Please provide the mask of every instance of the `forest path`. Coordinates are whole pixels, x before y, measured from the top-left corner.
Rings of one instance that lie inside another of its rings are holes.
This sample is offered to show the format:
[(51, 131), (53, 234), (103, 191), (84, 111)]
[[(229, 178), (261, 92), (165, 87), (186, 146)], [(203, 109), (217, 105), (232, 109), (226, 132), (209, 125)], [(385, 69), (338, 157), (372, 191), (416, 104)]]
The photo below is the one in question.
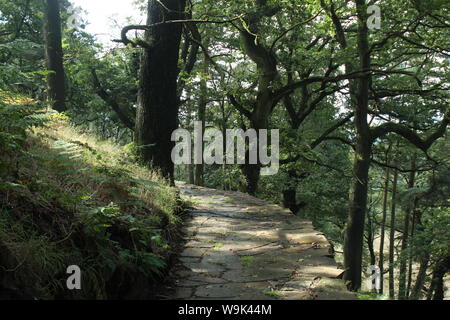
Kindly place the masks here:
[(191, 214), (184, 227), (186, 243), (174, 271), (175, 285), (173, 299), (259, 299), (263, 300), (280, 299), (306, 300), (313, 299), (355, 299), (354, 295), (346, 291), (342, 281), (335, 278), (343, 271), (338, 269), (334, 260), (329, 255), (329, 243), (324, 235), (314, 230), (311, 222), (292, 215), (289, 211), (269, 202), (258, 199), (242, 193), (216, 190), (178, 183), (182, 198), (193, 203)]

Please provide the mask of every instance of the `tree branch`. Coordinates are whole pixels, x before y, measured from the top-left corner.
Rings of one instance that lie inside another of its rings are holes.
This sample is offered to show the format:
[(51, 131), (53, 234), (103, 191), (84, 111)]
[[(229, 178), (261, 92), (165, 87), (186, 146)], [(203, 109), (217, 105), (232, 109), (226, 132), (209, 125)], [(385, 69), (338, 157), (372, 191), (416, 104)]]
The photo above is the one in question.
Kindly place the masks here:
[(224, 24), (232, 22), (241, 19), (244, 16), (242, 15), (226, 20), (210, 20), (194, 19), (172, 20), (155, 23), (151, 25), (129, 25), (124, 27), (121, 32), (121, 39), (112, 40), (116, 42), (122, 43), (126, 45), (131, 44), (133, 47), (140, 46), (145, 48), (149, 46), (149, 44), (142, 40), (136, 39), (138, 40), (130, 40), (127, 36), (128, 32), (132, 30), (136, 30), (147, 31), (151, 29), (162, 25), (166, 25), (184, 23), (202, 24), (205, 23), (220, 24)]
[(371, 133), (371, 138), (372, 142), (377, 139), (380, 138), (389, 133), (395, 133), (401, 136), (407, 140), (421, 150), (425, 152), (429, 149), (434, 142), (445, 134), (447, 126), (450, 122), (450, 109), (448, 109), (444, 116), (444, 118), (441, 122), (436, 131), (431, 134), (427, 138), (423, 139), (415, 132), (404, 125), (390, 122), (386, 123), (374, 128), (370, 129)]
[[(308, 145), (312, 151), (314, 149), (323, 142), (327, 140), (338, 140), (338, 138), (330, 137), (328, 137), (329, 135), (330, 134), (348, 122), (354, 117), (354, 113), (350, 113), (349, 115), (335, 124), (329, 128), (318, 138)], [(298, 161), (300, 158), (304, 158), (304, 156), (303, 155), (299, 155), (294, 157), (283, 160), (280, 161), (280, 164), (286, 164)], [(347, 145), (348, 144), (352, 144), (349, 142), (345, 141)]]
[(250, 111), (243, 107), (232, 94), (227, 94), (227, 96), (230, 102), (240, 113), (246, 117), (246, 118), (251, 119), (252, 115)]
[(96, 91), (97, 95), (113, 109), (119, 118), (126, 127), (134, 131), (135, 129), (135, 122), (124, 113), (118, 104), (106, 91), (102, 86), (100, 82), (95, 69), (91, 69), (93, 85)]
[(324, 141), (325, 141), (328, 136), (336, 130), (347, 123), (354, 117), (354, 113), (352, 112), (346, 117), (328, 129), (317, 139), (310, 144), (311, 149), (313, 149), (315, 148)]
[(336, 82), (343, 80), (356, 79), (365, 76), (370, 70), (365, 71), (358, 71), (347, 74), (340, 75), (333, 77), (322, 77), (316, 76), (301, 80), (288, 85), (275, 91), (274, 94), (274, 101), (278, 102), (286, 95), (293, 93), (297, 89), (303, 86), (314, 83), (319, 82), (325, 83)]
[[(298, 23), (294, 25), (286, 30), (275, 39), (272, 44), (269, 50), (273, 52), (275, 46), (278, 41), (282, 39), (285, 35), (294, 29), (300, 26), (308, 23), (312, 21), (319, 16), (322, 11), (321, 9), (316, 15), (304, 21)], [(319, 37), (318, 36), (317, 41), (321, 38)]]

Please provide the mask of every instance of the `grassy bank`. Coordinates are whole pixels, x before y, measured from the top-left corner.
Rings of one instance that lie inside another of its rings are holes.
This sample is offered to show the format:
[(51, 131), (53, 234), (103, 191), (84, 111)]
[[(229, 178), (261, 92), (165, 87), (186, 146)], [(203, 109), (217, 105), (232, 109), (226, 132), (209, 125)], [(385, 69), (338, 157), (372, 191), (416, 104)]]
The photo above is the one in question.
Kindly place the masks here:
[[(142, 166), (137, 165), (133, 156), (122, 148), (106, 141), (98, 141), (93, 137), (81, 134), (61, 115), (42, 112), (30, 101), (17, 98), (1, 100), (0, 108), (0, 299), (110, 299), (127, 298), (142, 299), (155, 297), (156, 289), (166, 274), (178, 235), (182, 205), (176, 191), (155, 173)], [(71, 265), (78, 265), (82, 271), (82, 289), (70, 291), (66, 288), (67, 268)]]

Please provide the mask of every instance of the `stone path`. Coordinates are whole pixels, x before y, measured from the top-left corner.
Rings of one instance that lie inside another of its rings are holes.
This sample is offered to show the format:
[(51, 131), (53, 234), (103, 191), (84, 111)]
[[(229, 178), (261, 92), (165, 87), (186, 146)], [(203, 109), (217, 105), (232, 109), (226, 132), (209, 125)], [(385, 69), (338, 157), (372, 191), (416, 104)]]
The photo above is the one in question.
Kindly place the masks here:
[(325, 236), (314, 229), (310, 221), (303, 220), (293, 215), (289, 211), (271, 203), (237, 192), (228, 192), (198, 187), (179, 183), (181, 196), (192, 203), (193, 208), (191, 217), (186, 223), (184, 228), (186, 243), (174, 272), (176, 281), (173, 296), (169, 299), (246, 299), (250, 300), (291, 299), (299, 300), (312, 299), (354, 299), (353, 294), (347, 292), (341, 280), (335, 279), (342, 271), (337, 269), (335, 261), (329, 254), (329, 244)]

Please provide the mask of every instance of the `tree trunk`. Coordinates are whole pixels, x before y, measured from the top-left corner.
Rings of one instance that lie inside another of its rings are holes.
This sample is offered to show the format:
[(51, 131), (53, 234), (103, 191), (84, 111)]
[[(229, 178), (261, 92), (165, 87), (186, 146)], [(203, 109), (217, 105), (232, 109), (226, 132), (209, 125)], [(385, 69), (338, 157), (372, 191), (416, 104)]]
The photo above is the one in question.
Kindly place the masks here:
[[(198, 112), (198, 119), (202, 124), (202, 136), (204, 135), (206, 123), (206, 118), (207, 96), (208, 93), (207, 88), (207, 82), (206, 75), (209, 73), (208, 62), (206, 54), (205, 52), (203, 56), (203, 61), (202, 72), (203, 74), (200, 83), (200, 92)], [(196, 164), (195, 177), (195, 184), (199, 186), (204, 186), (204, 164), (203, 162), (200, 164)], [(203, 46), (208, 47), (207, 40)], [(201, 150), (204, 150), (203, 146)]]
[(47, 76), (47, 80), (48, 100), (52, 102), (52, 108), (57, 111), (62, 112), (67, 110), (65, 99), (65, 78), (63, 62), (62, 37), (61, 32), (61, 24), (59, 0), (46, 0), (44, 12), (45, 14), (44, 25), (45, 48), (47, 69), (49, 73)]
[(296, 176), (295, 171), (289, 169), (288, 174), (288, 181), (283, 191), (283, 205), (284, 207), (289, 209), (293, 214), (297, 214), (300, 208), (299, 207), (297, 203), (297, 199), (296, 197), (297, 193), (297, 189)]
[(349, 290), (355, 291), (359, 289), (361, 285), (362, 258), (364, 227), (365, 214), (367, 201), (367, 187), (369, 167), (370, 163), (369, 159), (370, 151), (364, 150), (366, 148), (360, 145), (361, 141), (357, 145), (357, 155), (355, 160), (354, 169), (354, 176), (351, 188), (349, 216), (344, 244), (344, 262), (345, 270), (344, 279)]
[[(398, 299), (403, 300), (407, 298), (406, 291), (407, 271), (407, 267), (408, 255), (405, 253), (408, 248), (408, 239), (410, 230), (410, 221), (414, 207), (414, 199), (408, 205), (405, 215), (404, 225), (403, 232), (401, 249), (402, 255), (400, 262), (399, 273), (399, 286)], [(409, 175), (408, 185), (408, 189), (414, 188), (415, 181), (416, 159), (416, 154), (414, 153), (411, 159), (411, 171)]]
[[(362, 260), (364, 233), (364, 225), (366, 210), (371, 148), (371, 137), (369, 127), (367, 120), (368, 112), (369, 92), (370, 76), (366, 75), (358, 80), (358, 85), (355, 103), (354, 102), (355, 111), (356, 145), (352, 184), (350, 192), (349, 217), (344, 244), (344, 263), (345, 271), (344, 276), (348, 289), (354, 291), (358, 290), (361, 286)], [(358, 50), (360, 62), (360, 68), (363, 70), (370, 69), (370, 53), (368, 41), (367, 15), (366, 10), (365, 0), (356, 0), (358, 16)]]
[[(407, 286), (406, 297), (409, 298), (412, 287), (412, 283), (413, 263), (413, 253), (409, 251), (408, 258), (408, 277)], [(414, 208), (412, 212), (412, 220), (411, 233), (410, 238), (414, 238), (415, 234), (416, 224), (417, 212), (416, 208), (417, 208), (418, 199), (416, 196), (414, 199)]]
[(384, 252), (385, 234), (385, 230), (387, 215), (387, 206), (389, 190), (390, 169), (388, 168), (386, 171), (386, 177), (384, 186), (383, 203), (382, 216), (380, 236), (379, 259), (379, 268), (381, 273), (380, 276), (380, 289), (379, 293), (383, 295), (384, 287), (384, 283), (383, 277), (384, 279)]
[(300, 174), (299, 176), (295, 170), (288, 170), (288, 180), (283, 191), (283, 206), (289, 209), (293, 214), (297, 214), (306, 204), (305, 202), (297, 202), (296, 196), (297, 192), (298, 179), (306, 178), (306, 174)]
[(413, 300), (417, 300), (421, 298), (422, 290), (423, 287), (425, 282), (426, 277), (426, 273), (428, 266), (430, 255), (427, 251), (424, 257), (422, 257), (420, 264), (418, 273), (417, 278), (409, 299)]
[[(259, 138), (259, 130), (267, 130), (269, 127), (269, 119), (271, 112), (273, 102), (270, 97), (271, 91), (269, 88), (271, 81), (265, 82), (261, 80), (261, 82), (267, 87), (259, 92), (256, 104), (257, 106), (252, 114), (250, 121), (250, 129), (255, 129)], [(249, 164), (249, 143), (246, 141), (246, 146), (247, 150), (246, 155), (246, 164), (242, 166), (242, 171), (245, 176), (247, 181), (246, 192), (252, 195), (256, 195), (258, 184), (260, 177), (261, 165), (259, 159), (259, 143), (256, 147), (258, 164)]]
[(192, 164), (188, 164), (187, 166), (188, 170), (188, 183), (190, 184), (194, 184), (195, 182), (194, 170), (194, 166)]
[[(374, 246), (374, 234), (373, 223), (372, 219), (374, 219), (375, 218), (371, 216), (371, 212), (369, 211), (367, 215), (367, 229), (366, 234), (367, 232), (367, 245), (370, 256), (370, 266), (375, 266), (376, 264), (376, 256)], [(376, 288), (372, 288), (372, 292), (376, 294)]]
[[(225, 111), (225, 99), (222, 99), (220, 103), (221, 116), (222, 116), (220, 123), (220, 128), (223, 137), (226, 137), (227, 127), (227, 123), (228, 117)], [(230, 187), (229, 183), (226, 178), (225, 180), (227, 166), (226, 161), (223, 161), (222, 169), (221, 167), (223, 177), (222, 182), (222, 189), (225, 190), (231, 190)], [(223, 145), (222, 145), (224, 153), (222, 158), (225, 158), (225, 154), (227, 145), (226, 139), (223, 139)]]
[(394, 169), (394, 178), (392, 192), (391, 214), (390, 225), (390, 237), (389, 242), (390, 240), (389, 251), (389, 294), (390, 298), (394, 298), (395, 293), (394, 278), (394, 270), (395, 236), (395, 226), (396, 204), (397, 189), (398, 175), (398, 171)]
[(443, 300), (444, 298), (444, 282), (443, 278), (450, 268), (450, 255), (442, 260), (438, 263), (436, 265), (433, 271), (432, 284), (431, 288), (433, 288), (434, 289), (433, 300)]
[[(195, 184), (195, 167), (193, 163), (193, 155), (192, 153), (189, 155), (190, 159), (190, 163), (186, 165), (187, 167), (187, 182), (192, 185)], [(192, 131), (194, 126), (193, 125), (193, 120), (191, 104), (187, 103), (187, 109), (186, 126), (185, 128), (190, 130), (191, 133)], [(189, 89), (186, 90), (186, 96), (190, 96), (191, 93)], [(193, 141), (191, 141), (191, 150), (193, 150)]]
[(374, 246), (374, 235), (373, 224), (372, 220), (373, 218), (369, 213), (367, 216), (367, 236), (367, 244), (370, 256), (370, 265), (375, 267), (376, 263), (376, 256)]
[[(247, 110), (244, 115), (250, 120), (250, 128), (256, 130), (269, 129), (269, 118), (273, 110), (274, 104), (274, 100), (273, 83), (278, 75), (277, 64), (277, 60), (270, 48), (266, 48), (258, 37), (260, 32), (259, 26), (263, 17), (270, 17), (274, 15), (276, 11), (268, 10), (267, 0), (257, 1), (256, 12), (248, 15), (245, 20), (246, 26), (240, 30), (240, 37), (243, 49), (248, 57), (256, 64), (259, 77), (258, 82), (258, 91), (255, 101), (251, 103), (252, 111)], [(246, 178), (247, 182), (246, 192), (252, 195), (256, 195), (260, 175), (261, 165), (259, 159), (256, 165), (249, 164), (248, 159), (245, 160), (247, 164), (242, 166), (242, 171)], [(240, 106), (241, 111), (246, 107)]]
[(248, 160), (247, 163), (242, 166), (242, 171), (246, 179), (247, 184), (246, 185), (246, 192), (251, 195), (255, 196), (257, 191), (258, 183), (260, 178), (260, 174), (261, 166), (258, 164), (248, 164)]
[[(146, 164), (161, 172), (163, 176), (174, 182), (174, 164), (171, 158), (171, 152), (176, 143), (171, 141), (171, 135), (178, 126), (179, 97), (177, 93), (178, 63), (182, 29), (182, 25), (177, 23), (156, 26), (146, 31), (145, 36), (146, 45), (141, 62), (140, 79), (136, 125), (136, 138), (142, 160)], [(159, 22), (182, 19), (185, 6), (185, 0), (162, 0), (158, 2), (151, 0), (148, 4), (148, 14), (147, 25), (151, 25)]]
[(289, 209), (293, 214), (297, 214), (299, 210), (297, 203), (296, 196), (296, 186), (294, 185), (287, 185), (283, 191), (283, 205), (284, 207)]

